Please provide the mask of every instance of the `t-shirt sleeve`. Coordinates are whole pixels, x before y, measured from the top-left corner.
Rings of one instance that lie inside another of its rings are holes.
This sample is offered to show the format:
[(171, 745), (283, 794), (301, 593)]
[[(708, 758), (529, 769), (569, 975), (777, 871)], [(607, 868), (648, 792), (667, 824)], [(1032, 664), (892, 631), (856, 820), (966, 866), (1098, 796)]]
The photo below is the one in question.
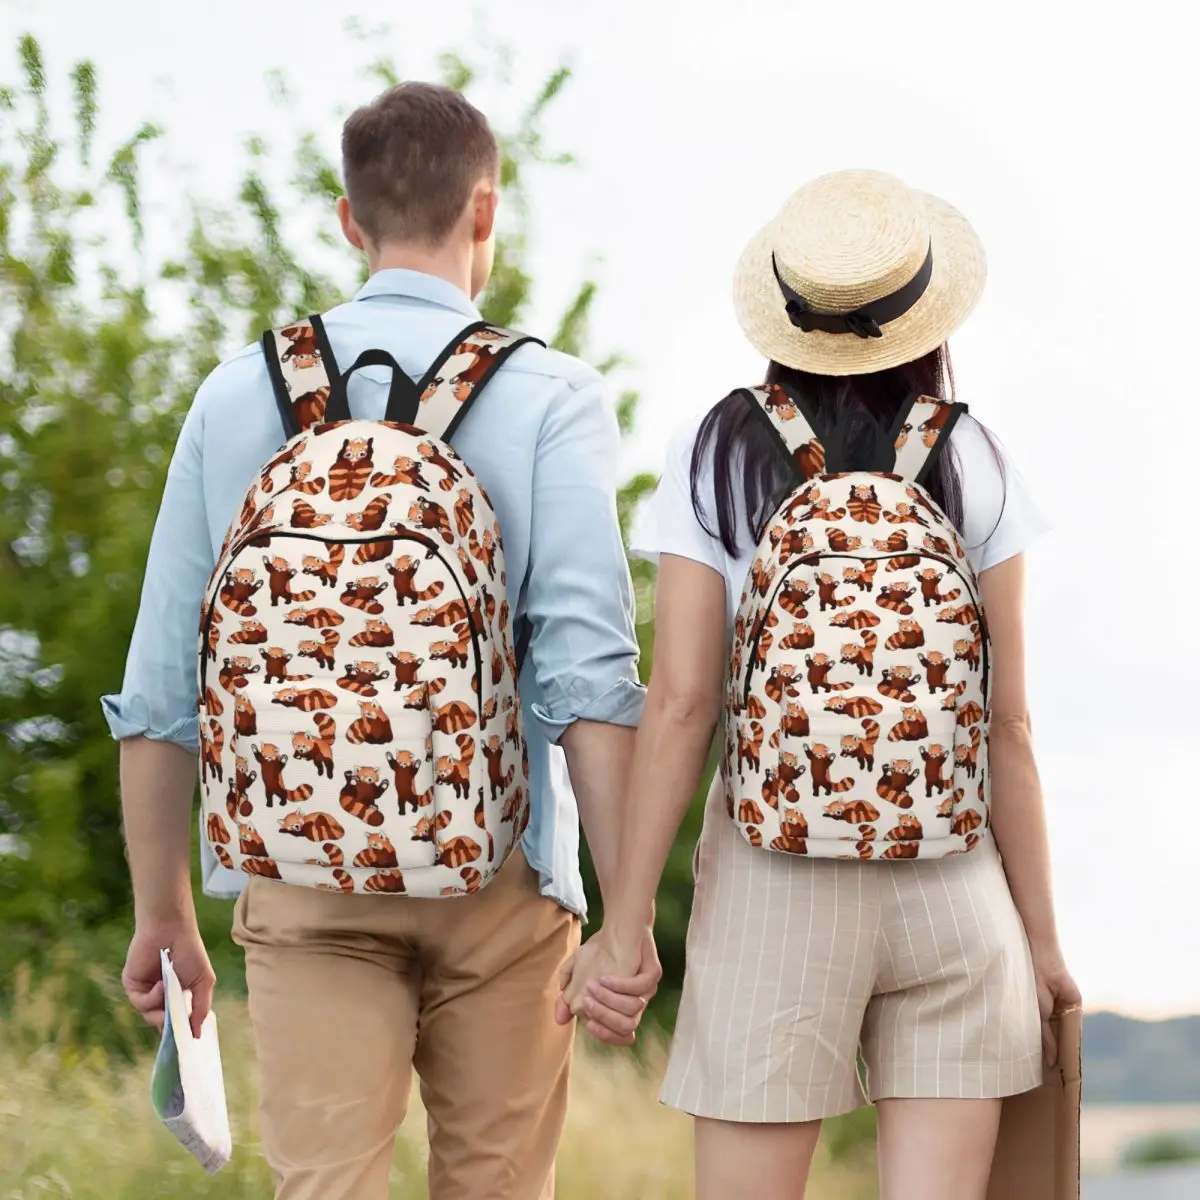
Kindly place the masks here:
[(956, 425), (951, 435), (950, 445), (956, 456), (961, 478), (963, 499), (963, 539), (968, 557), (978, 574), (1028, 549), (1050, 527), (1024, 482), (1001, 446), (971, 416), (964, 416)]
[[(631, 552), (638, 557), (656, 563), (661, 554), (671, 554), (707, 565), (719, 573), (723, 573), (723, 549), (719, 539), (708, 532), (697, 517), (692, 499), (691, 462), (699, 425), (694, 423), (674, 436), (667, 448), (662, 475), (656, 492), (641, 506), (631, 534)], [(701, 472), (700, 500), (706, 516), (715, 511), (711, 470), (706, 469)]]

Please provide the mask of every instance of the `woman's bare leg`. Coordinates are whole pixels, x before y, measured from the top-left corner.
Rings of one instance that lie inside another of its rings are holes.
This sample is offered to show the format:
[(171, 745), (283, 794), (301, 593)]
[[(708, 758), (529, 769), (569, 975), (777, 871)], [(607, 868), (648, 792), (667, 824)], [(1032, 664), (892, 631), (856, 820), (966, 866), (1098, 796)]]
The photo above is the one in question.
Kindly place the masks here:
[(696, 1200), (803, 1200), (806, 1184), (821, 1129), (821, 1121), (769, 1124), (736, 1122), (697, 1118), (695, 1124)]
[(884, 1099), (877, 1102), (880, 1200), (986, 1200), (987, 1184), (998, 1132), (1001, 1105), (999, 1100), (941, 1099)]

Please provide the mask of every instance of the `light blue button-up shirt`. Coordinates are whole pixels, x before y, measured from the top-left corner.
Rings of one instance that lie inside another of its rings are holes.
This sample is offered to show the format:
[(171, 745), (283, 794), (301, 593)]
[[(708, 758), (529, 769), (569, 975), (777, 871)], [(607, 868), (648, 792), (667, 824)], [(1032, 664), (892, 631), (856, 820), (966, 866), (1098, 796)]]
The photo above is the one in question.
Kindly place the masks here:
[[(529, 747), (532, 808), (522, 850), (540, 877), (542, 892), (582, 916), (585, 904), (578, 858), (578, 815), (558, 738), (577, 719), (633, 726), (639, 722), (644, 696), (638, 681), (631, 584), (615, 507), (619, 433), (612, 396), (599, 373), (578, 359), (528, 343), (504, 362), (454, 437), (455, 447), (481, 480), (500, 521), (513, 610), (532, 621), (533, 637), (520, 683)], [(170, 467), (149, 554), (139, 611), (120, 694), (102, 698), (113, 737), (148, 736), (198, 751), (197, 687), (198, 619), (202, 597), (228, 526), (238, 513), (247, 488), (285, 439), (261, 351), (255, 344), (222, 364), (202, 383), (184, 422)], [(325, 323), (335, 357), (343, 369), (369, 347), (386, 349), (417, 380), (461, 328), (481, 318), (468, 297), (447, 281), (412, 271), (391, 269), (377, 272), (351, 301), (326, 314)], [(388, 371), (372, 367), (357, 371), (348, 385), (352, 413), (359, 418), (382, 419), (386, 405)], [(204, 889), (209, 895), (235, 896), (246, 877), (218, 866), (202, 837)]]

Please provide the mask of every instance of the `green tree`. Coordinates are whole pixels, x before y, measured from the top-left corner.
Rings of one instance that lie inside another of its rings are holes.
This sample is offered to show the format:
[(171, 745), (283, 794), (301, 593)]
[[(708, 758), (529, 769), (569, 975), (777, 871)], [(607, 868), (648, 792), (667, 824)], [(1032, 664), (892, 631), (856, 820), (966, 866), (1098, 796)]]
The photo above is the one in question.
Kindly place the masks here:
[[(39, 43), (29, 36), (19, 43), (20, 86), (0, 90), (0, 736), (0, 980), (18, 960), (75, 968), (91, 1001), (77, 1003), (81, 1024), (108, 1007), (109, 977), (90, 964), (117, 965), (128, 930), (129, 889), (120, 831), (115, 752), (97, 698), (119, 685), (157, 501), (180, 420), (200, 380), (225, 352), (282, 319), (330, 306), (353, 286), (364, 267), (325, 229), (340, 177), (310, 134), (287, 148), (249, 138), (239, 192), (224, 203), (181, 201), (172, 225), (184, 231), (172, 256), (159, 262), (145, 251), (141, 173), (161, 129), (149, 123), (103, 152), (98, 143), (99, 86), (93, 65), (81, 62), (69, 74), (74, 139), (64, 142), (52, 134), (52, 89)], [(524, 256), (532, 218), (528, 179), (535, 165), (565, 166), (572, 159), (545, 148), (543, 118), (570, 77), (559, 68), (533, 93), (513, 128), (500, 133), (506, 201), (495, 274), (481, 307), (488, 319), (520, 326), (534, 292)], [(663, 957), (678, 980), (690, 877), (690, 846), (680, 847), (662, 903)], [(585, 279), (563, 315), (551, 342), (570, 353), (584, 353), (596, 283)], [(239, 974), (238, 958), (227, 951), (228, 905), (203, 903), (201, 914), (225, 979)], [(480, 67), (449, 53), (439, 63), (444, 81), (468, 91), (507, 63), (502, 52)], [(635, 563), (646, 667), (652, 643), (649, 609), (653, 572)], [(630, 481), (619, 499), (624, 523), (654, 480), (644, 474)], [(632, 429), (638, 397), (626, 392), (619, 405), (622, 429)], [(377, 82), (397, 79), (394, 65), (381, 61), (370, 68)], [(284, 226), (313, 229), (311, 240), (285, 237)], [(614, 354), (600, 365), (609, 372), (623, 365)], [(160, 313), (183, 314), (174, 331)], [(278, 97), (286, 100), (286, 82), (273, 78)]]

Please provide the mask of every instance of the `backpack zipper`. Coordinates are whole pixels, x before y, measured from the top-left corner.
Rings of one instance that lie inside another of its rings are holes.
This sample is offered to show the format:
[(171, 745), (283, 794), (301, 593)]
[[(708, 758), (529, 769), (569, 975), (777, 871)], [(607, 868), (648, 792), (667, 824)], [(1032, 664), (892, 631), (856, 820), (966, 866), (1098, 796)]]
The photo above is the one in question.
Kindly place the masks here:
[(208, 649), (208, 638), (221, 584), (225, 578), (231, 563), (242, 550), (255, 542), (277, 538), (289, 538), (319, 542), (325, 545), (350, 545), (384, 541), (406, 541), (416, 543), (425, 549), (427, 556), (435, 556), (444, 564), (453, 581), (467, 613), (467, 623), (475, 659), (478, 679), (483, 680), (483, 658), (480, 637), (473, 618), (470, 602), (459, 578), (458, 570), (432, 541), (411, 533), (396, 532), (381, 536), (377, 533), (369, 536), (335, 538), (287, 530), (277, 530), (268, 532), (256, 531), (238, 542), (228, 550), (211, 597), (206, 606), (201, 633), (201, 651), (202, 657), (199, 692), (202, 703), (206, 690), (209, 658)]
[(805, 556), (787, 568), (776, 583), (763, 610), (763, 617), (755, 630), (748, 647), (747, 665), (742, 698), (743, 705), (748, 701), (757, 649), (768, 614), (774, 606), (776, 597), (789, 576), (800, 566), (813, 564), (828, 559), (847, 559), (858, 562), (885, 560), (901, 557), (913, 557), (929, 559), (943, 564), (961, 581), (978, 615), (982, 648), (981, 685), (986, 712), (990, 669), (989, 637), (982, 606), (975, 590), (967, 578), (950, 559), (933, 553), (912, 551), (873, 555), (857, 555), (849, 553), (818, 553)]

